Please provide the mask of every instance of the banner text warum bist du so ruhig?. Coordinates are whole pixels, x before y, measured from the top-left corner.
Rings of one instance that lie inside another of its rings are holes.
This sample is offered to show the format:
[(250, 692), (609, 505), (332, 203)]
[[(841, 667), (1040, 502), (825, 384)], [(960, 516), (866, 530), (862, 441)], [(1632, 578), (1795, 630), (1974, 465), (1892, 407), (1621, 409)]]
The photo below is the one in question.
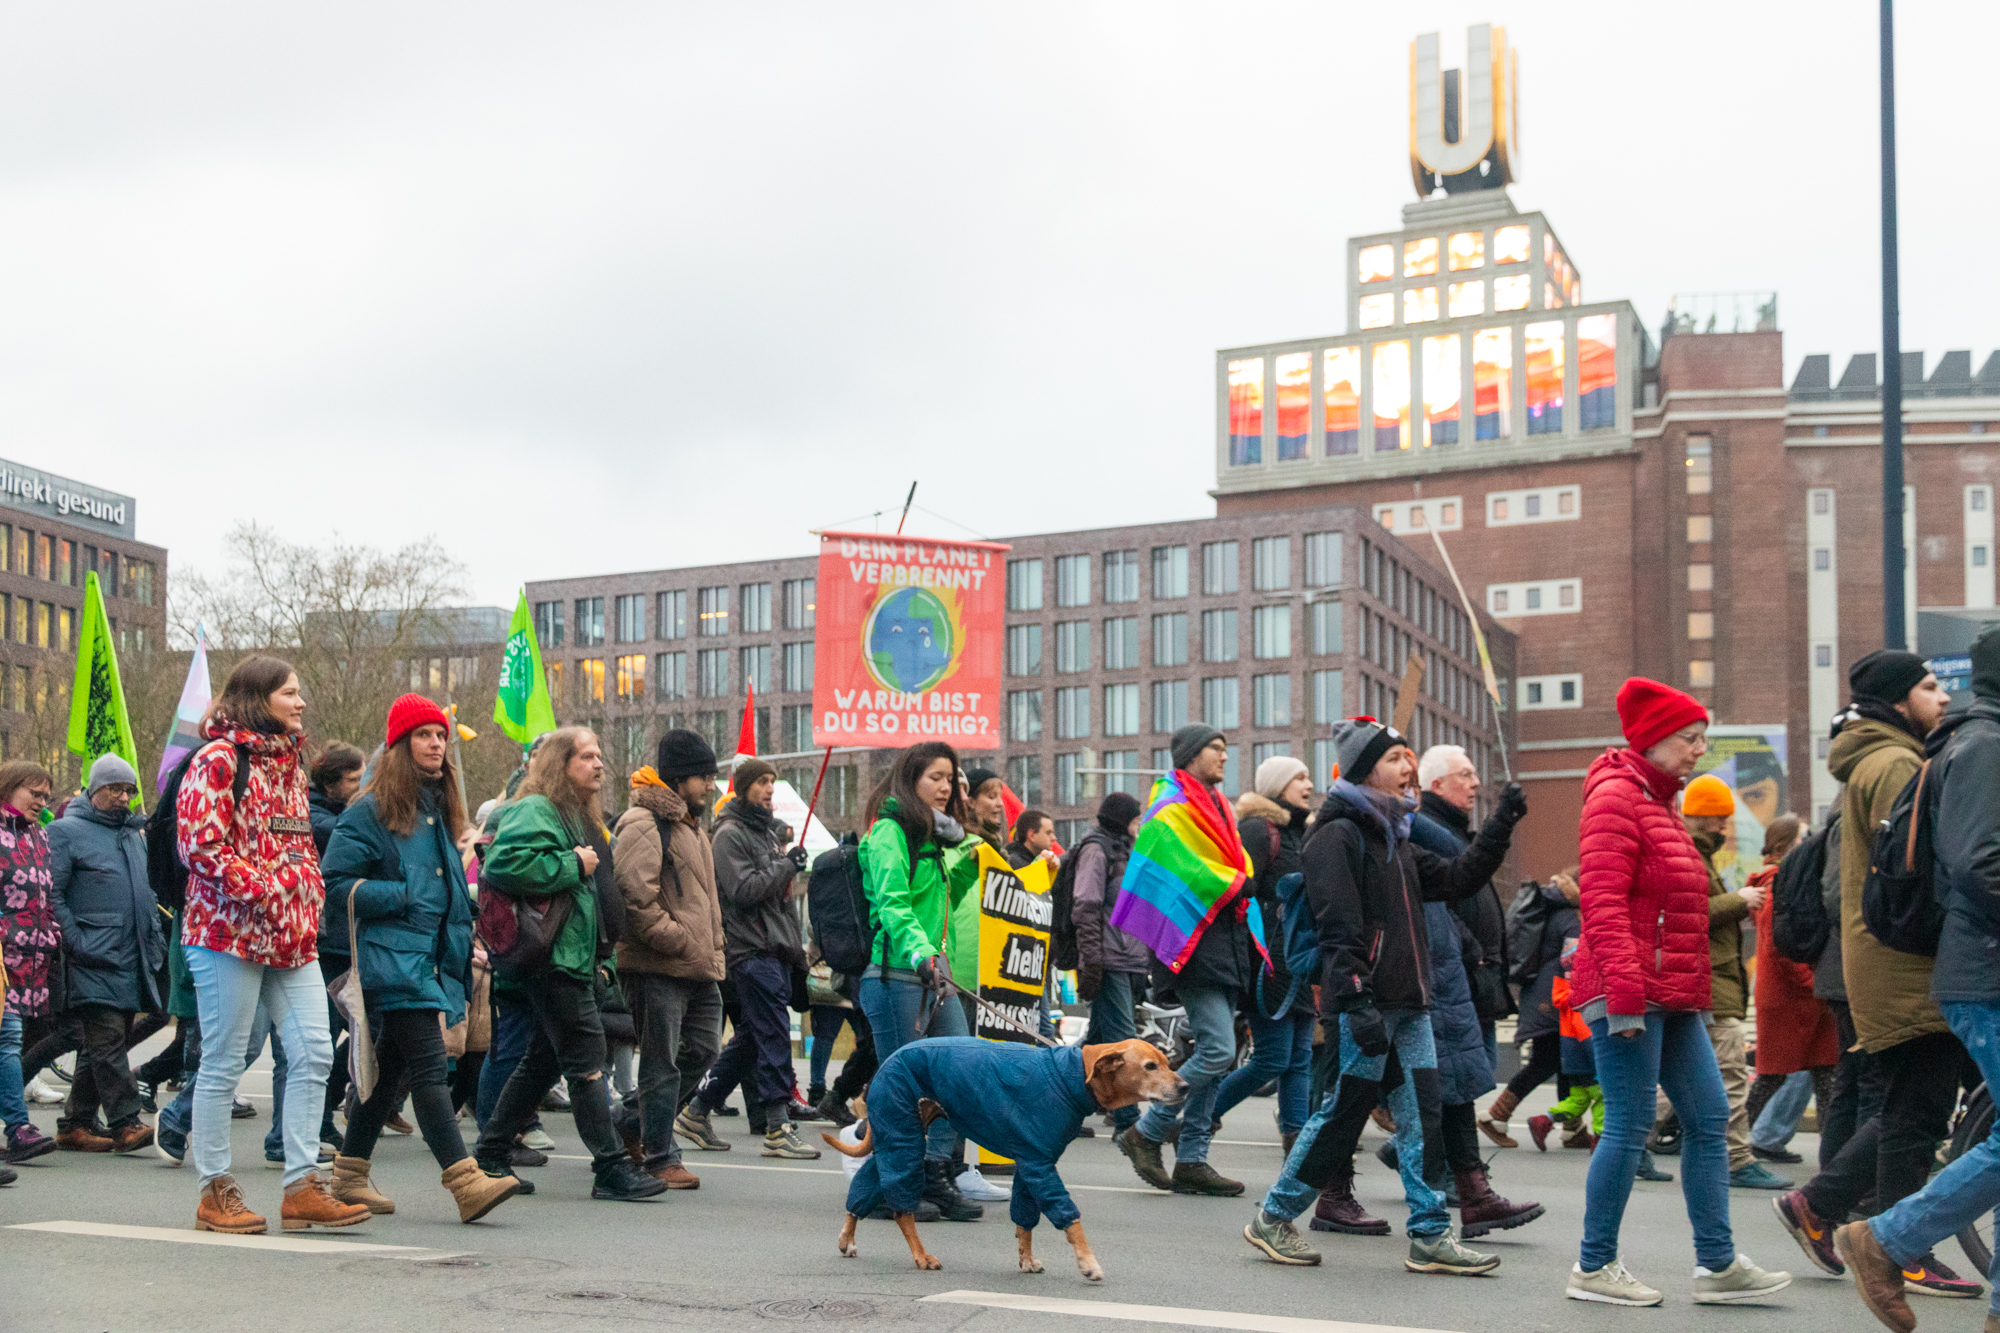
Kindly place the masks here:
[(816, 596), (813, 733), (815, 746), (899, 747), (919, 740), (939, 739), (965, 750), (997, 749), (1004, 613), (1006, 544), (893, 537), (871, 533), (822, 532)]

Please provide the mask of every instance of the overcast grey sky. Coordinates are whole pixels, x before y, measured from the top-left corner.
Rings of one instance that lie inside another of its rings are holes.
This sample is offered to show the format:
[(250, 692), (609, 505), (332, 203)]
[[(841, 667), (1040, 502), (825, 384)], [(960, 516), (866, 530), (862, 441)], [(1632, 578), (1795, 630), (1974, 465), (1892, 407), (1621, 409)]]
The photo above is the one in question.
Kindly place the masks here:
[[(382, 4), (12, 4), (0, 58), (0, 455), (138, 496), (141, 537), (170, 547), (175, 565), (213, 566), (226, 527), (254, 516), (297, 540), (438, 538), (472, 568), (475, 600), (508, 604), (523, 579), (810, 552), (809, 528), (896, 506), (913, 478), (920, 503), (988, 536), (1211, 513), (1214, 348), (1342, 331), (1346, 236), (1397, 227), (1407, 201), (1407, 44), (1416, 33), (1496, 21), (1521, 54), (1520, 206), (1549, 214), (1594, 301), (1627, 297), (1655, 329), (1673, 292), (1777, 288), (1789, 367), (1808, 351), (1845, 356), (1879, 345), (1875, 5), (1866, 3), (1250, 3)], [(1930, 352), (2000, 343), (1988, 242), (1996, 216), (1989, 54), (2000, 44), (2000, 5), (1905, 3), (1899, 35), (1904, 346)], [(912, 529), (946, 537), (964, 530), (919, 514)]]

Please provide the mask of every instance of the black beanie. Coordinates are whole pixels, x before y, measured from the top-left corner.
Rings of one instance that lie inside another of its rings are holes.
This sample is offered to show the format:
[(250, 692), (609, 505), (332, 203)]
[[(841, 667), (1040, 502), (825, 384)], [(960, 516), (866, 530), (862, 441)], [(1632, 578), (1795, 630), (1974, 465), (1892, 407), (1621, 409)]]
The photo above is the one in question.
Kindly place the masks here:
[(967, 792), (969, 796), (977, 796), (981, 789), (987, 782), (1000, 780), (998, 772), (984, 767), (973, 767), (966, 770)]
[(714, 751), (702, 737), (691, 731), (676, 729), (664, 733), (658, 745), (655, 772), (662, 781), (670, 783), (691, 776), (712, 776), (718, 772), (718, 764)]
[(1976, 696), (1986, 698), (2000, 698), (2000, 624), (1988, 626), (1970, 648), (1972, 690)]
[(1923, 658), (1914, 653), (1884, 648), (1870, 653), (1850, 665), (1848, 675), (1851, 697), (1856, 700), (1871, 699), (1890, 706), (1900, 703), (1931, 671)]
[(1174, 768), (1184, 770), (1212, 741), (1223, 736), (1222, 732), (1205, 724), (1193, 723), (1180, 728), (1172, 734), (1170, 751)]
[(1124, 837), (1132, 820), (1144, 812), (1137, 798), (1125, 792), (1112, 792), (1101, 801), (1097, 814), (1097, 822), (1106, 832), (1118, 837)]

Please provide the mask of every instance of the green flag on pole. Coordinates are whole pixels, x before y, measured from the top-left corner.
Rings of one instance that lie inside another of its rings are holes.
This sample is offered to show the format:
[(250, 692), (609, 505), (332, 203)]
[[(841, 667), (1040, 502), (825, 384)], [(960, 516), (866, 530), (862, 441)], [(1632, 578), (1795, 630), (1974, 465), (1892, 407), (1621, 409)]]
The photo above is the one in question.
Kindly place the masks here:
[(138, 770), (137, 757), (117, 660), (97, 574), (93, 571), (87, 574), (66, 748), (82, 757), (85, 774), (98, 757), (113, 752)]
[(535, 635), (528, 601), (523, 589), (512, 620), (501, 663), (494, 719), (511, 739), (524, 745), (557, 727), (547, 686), (542, 658)]

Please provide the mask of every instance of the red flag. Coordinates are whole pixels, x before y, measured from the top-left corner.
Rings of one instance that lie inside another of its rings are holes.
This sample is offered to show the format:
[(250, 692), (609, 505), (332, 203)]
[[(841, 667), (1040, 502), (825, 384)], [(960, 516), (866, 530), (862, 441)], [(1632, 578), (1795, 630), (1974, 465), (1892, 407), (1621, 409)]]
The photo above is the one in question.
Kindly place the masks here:
[(736, 750), (738, 757), (753, 757), (757, 754), (754, 706), (754, 688), (746, 682), (746, 700)]

